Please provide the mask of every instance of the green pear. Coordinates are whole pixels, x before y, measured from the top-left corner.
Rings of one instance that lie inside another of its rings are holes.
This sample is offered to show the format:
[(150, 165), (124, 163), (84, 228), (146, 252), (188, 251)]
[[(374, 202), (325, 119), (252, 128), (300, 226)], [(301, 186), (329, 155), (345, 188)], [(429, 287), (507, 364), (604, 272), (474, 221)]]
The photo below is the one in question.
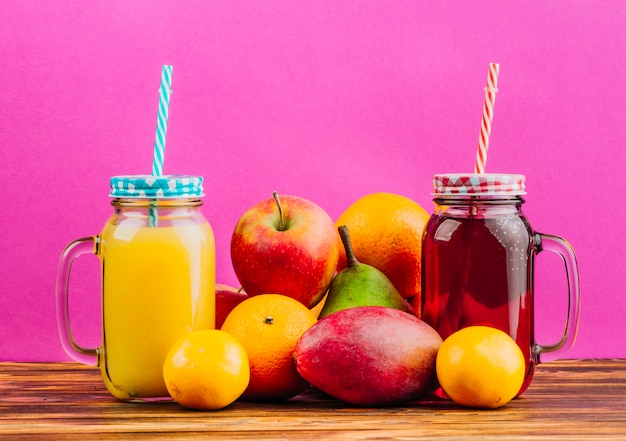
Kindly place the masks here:
[(338, 230), (346, 252), (347, 267), (338, 272), (330, 284), (326, 301), (319, 315), (320, 319), (340, 310), (362, 306), (380, 306), (394, 308), (414, 315), (413, 309), (382, 272), (373, 266), (361, 263), (357, 260), (351, 244), (348, 230), (346, 226), (340, 226)]

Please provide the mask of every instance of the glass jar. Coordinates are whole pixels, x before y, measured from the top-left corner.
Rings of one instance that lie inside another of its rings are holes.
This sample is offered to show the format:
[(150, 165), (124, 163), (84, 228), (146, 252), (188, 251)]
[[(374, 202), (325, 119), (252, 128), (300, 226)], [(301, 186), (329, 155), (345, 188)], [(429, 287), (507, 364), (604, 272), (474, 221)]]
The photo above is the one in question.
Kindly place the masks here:
[[(459, 329), (474, 325), (485, 325), (497, 328), (509, 334), (518, 344), (525, 356), (527, 369), (525, 381), (519, 393), (523, 393), (531, 382), (535, 366), (541, 361), (543, 355), (554, 358), (574, 343), (578, 325), (580, 300), (577, 265), (574, 250), (568, 242), (559, 237), (534, 232), (522, 209), (525, 193), (525, 177), (521, 175), (499, 174), (435, 174), (433, 192), (435, 208), (424, 233), (422, 252), (422, 319), (437, 330), (444, 339)], [(556, 252), (563, 258), (569, 290), (569, 308), (562, 340), (552, 345), (540, 345), (535, 343), (534, 320), (534, 293), (533, 280), (535, 255), (544, 250)]]
[[(111, 178), (111, 192), (113, 211), (99, 235), (75, 240), (65, 249), (60, 259), (57, 282), (57, 315), (61, 342), (67, 354), (80, 363), (96, 364), (100, 367), (106, 387), (113, 395), (122, 400), (167, 399), (168, 395), (162, 376), (162, 365), (168, 350), (177, 338), (191, 331), (215, 328), (215, 250), (213, 230), (201, 211), (202, 177), (177, 175), (156, 177), (141, 176), (119, 176)], [(102, 287), (102, 342), (99, 348), (83, 348), (75, 342), (71, 332), (68, 304), (68, 287), (72, 262), (81, 255), (94, 253), (100, 258)]]

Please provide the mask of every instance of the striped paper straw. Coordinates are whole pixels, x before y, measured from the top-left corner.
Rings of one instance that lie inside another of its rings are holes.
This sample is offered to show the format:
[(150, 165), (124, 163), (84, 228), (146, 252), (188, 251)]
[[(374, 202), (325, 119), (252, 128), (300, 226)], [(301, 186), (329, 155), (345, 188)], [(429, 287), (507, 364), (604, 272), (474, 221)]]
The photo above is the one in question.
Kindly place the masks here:
[(475, 166), (474, 173), (484, 173), (486, 165), (488, 148), (496, 96), (498, 90), (497, 85), (499, 70), (499, 64), (495, 63), (490, 63), (487, 84), (485, 88), (485, 97), (482, 115), (481, 127)]
[(167, 128), (172, 76), (173, 66), (169, 65), (163, 65), (160, 86), (160, 95), (157, 120), (153, 162), (152, 175), (160, 177), (163, 173), (163, 168), (165, 148)]
[[(173, 66), (169, 65), (163, 65), (160, 86), (160, 95), (156, 128), (156, 135), (155, 140), (152, 173), (153, 176), (162, 176), (163, 170), (165, 147), (168, 120), (169, 106), (171, 91), (171, 86)], [(158, 212), (157, 208), (149, 208), (148, 225), (152, 227), (158, 227)]]

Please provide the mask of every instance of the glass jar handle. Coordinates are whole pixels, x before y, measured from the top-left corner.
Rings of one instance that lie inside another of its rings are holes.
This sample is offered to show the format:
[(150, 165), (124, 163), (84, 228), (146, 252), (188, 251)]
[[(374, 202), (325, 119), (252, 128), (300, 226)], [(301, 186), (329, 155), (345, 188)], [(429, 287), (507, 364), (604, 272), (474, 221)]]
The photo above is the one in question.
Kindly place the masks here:
[[(568, 312), (563, 335), (560, 341), (552, 345), (535, 345), (539, 362), (547, 361), (558, 358), (556, 353), (564, 351), (570, 348), (574, 343), (578, 328), (580, 313), (580, 293), (578, 269), (576, 256), (573, 247), (565, 240), (557, 236), (535, 233), (535, 239), (538, 253), (544, 250), (554, 252), (560, 256), (563, 260), (568, 284)], [(549, 354), (546, 359), (543, 354)]]
[(60, 259), (57, 273), (56, 288), (56, 304), (57, 322), (60, 339), (63, 348), (68, 355), (73, 359), (78, 362), (89, 365), (98, 365), (98, 348), (84, 348), (77, 344), (73, 337), (70, 324), (68, 295), (70, 274), (72, 265), (75, 259), (84, 254), (97, 254), (96, 249), (100, 239), (96, 236), (92, 236), (79, 239), (74, 241), (67, 246), (62, 253)]

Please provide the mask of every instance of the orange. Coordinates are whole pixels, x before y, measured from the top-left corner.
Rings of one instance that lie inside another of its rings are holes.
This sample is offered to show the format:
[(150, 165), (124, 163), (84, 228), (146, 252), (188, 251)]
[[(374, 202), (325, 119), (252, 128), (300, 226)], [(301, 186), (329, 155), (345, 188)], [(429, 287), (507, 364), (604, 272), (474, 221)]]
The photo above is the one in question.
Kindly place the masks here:
[(482, 408), (495, 408), (503, 406), (517, 395), (523, 383), (526, 369), (523, 353), (514, 340), (506, 332), (487, 326), (470, 326), (457, 331), (444, 340), (439, 349), (436, 360), (436, 369), (438, 380), (444, 391), (453, 401), (464, 406)]
[[(406, 298), (414, 298), (412, 302), (417, 316), (419, 315), (421, 290), (421, 255), (422, 235), (430, 216), (419, 204), (408, 198), (397, 194), (379, 192), (366, 195), (353, 203), (336, 221), (336, 226), (347, 225), (356, 258), (361, 262), (373, 266), (385, 274), (400, 293)], [(343, 269), (346, 265), (345, 251), (342, 245), (337, 270)]]
[(236, 339), (226, 332), (218, 330), (204, 330), (189, 333), (181, 337), (174, 343), (164, 361), (163, 370), (164, 380), (168, 391), (174, 400), (186, 407), (203, 410), (213, 410), (225, 407), (241, 396), (248, 384), (250, 376), (250, 372), (248, 358), (244, 348)]
[(317, 318), (308, 308), (298, 301), (284, 295), (274, 294), (261, 294), (247, 299), (235, 307), (226, 318), (221, 329), (233, 335), (245, 347), (250, 363), (250, 382), (242, 397), (249, 400), (264, 401), (274, 401), (288, 399), (305, 390), (310, 385), (298, 373), (292, 357), (296, 344), (302, 334), (317, 322)]

